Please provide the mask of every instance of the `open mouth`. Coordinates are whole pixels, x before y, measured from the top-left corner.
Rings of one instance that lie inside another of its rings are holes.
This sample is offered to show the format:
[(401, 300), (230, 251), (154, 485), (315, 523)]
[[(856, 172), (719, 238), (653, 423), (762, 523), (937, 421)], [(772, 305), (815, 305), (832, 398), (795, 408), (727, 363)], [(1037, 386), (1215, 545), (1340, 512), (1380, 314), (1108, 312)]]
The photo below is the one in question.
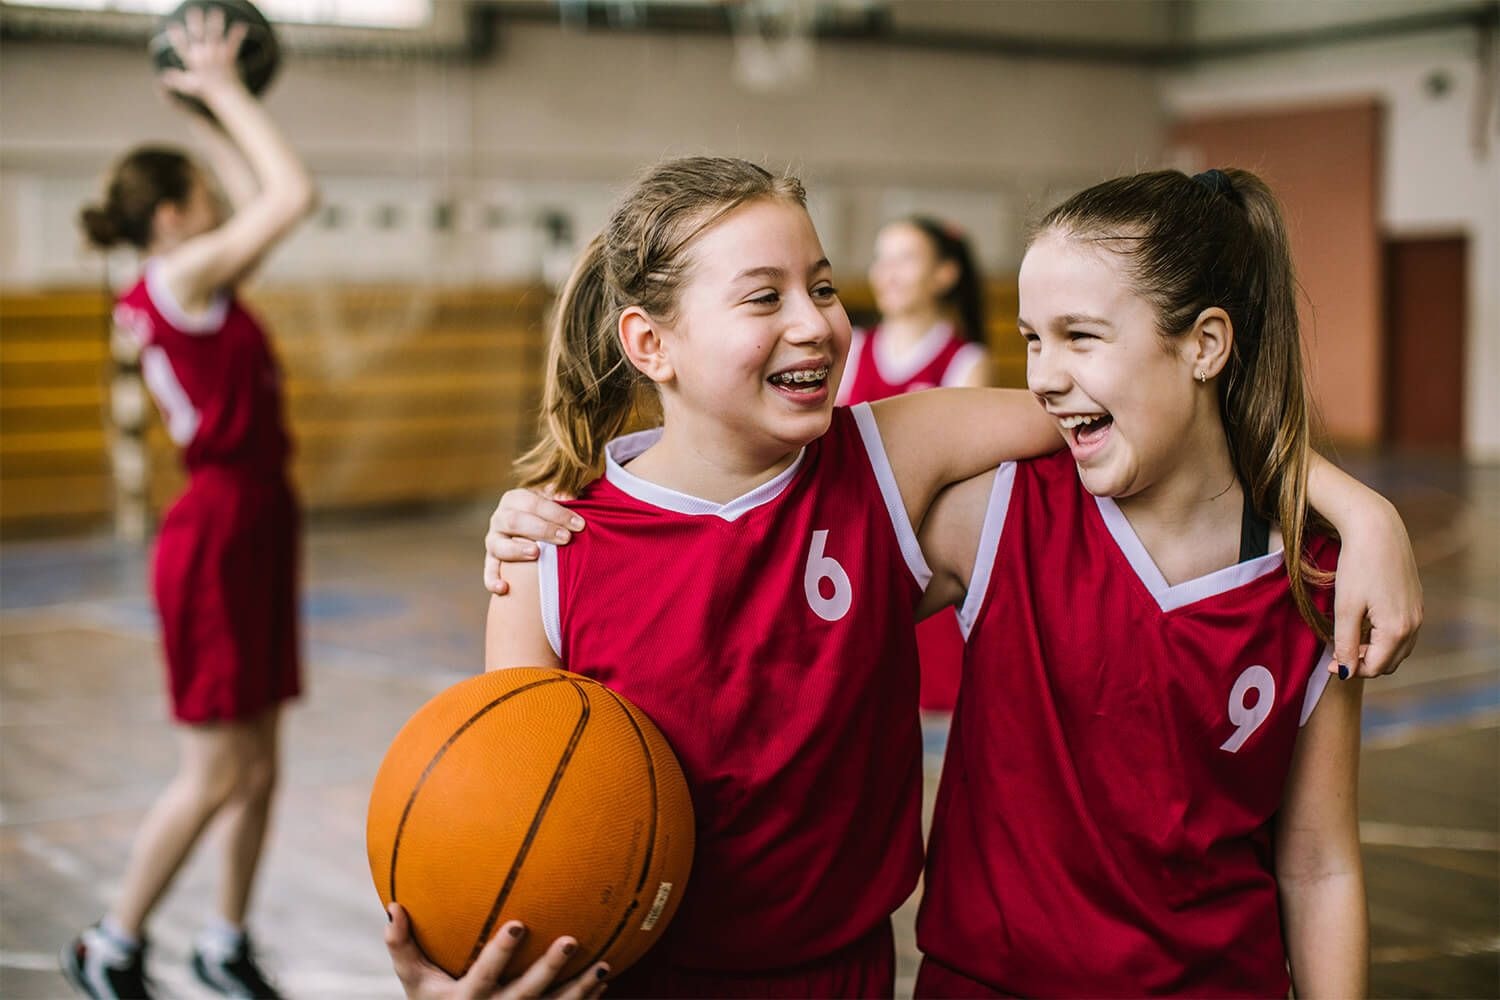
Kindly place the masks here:
[(1060, 426), (1066, 431), (1071, 442), (1077, 447), (1085, 449), (1102, 442), (1108, 434), (1108, 430), (1112, 426), (1113, 418), (1108, 414), (1068, 415), (1059, 419)]
[(817, 367), (793, 369), (776, 373), (767, 379), (772, 385), (785, 392), (802, 395), (811, 395), (826, 387), (830, 369), (827, 365)]

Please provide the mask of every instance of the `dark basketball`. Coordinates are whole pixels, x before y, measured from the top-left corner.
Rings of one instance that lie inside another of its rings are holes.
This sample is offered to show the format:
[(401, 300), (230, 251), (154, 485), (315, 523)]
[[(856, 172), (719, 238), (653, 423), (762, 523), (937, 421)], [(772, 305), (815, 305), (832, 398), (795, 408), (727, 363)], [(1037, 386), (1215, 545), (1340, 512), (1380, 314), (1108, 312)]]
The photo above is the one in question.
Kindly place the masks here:
[[(186, 0), (161, 20), (149, 44), (149, 51), (155, 71), (185, 68), (180, 56), (172, 46), (166, 31), (169, 24), (185, 24), (187, 11), (196, 7), (207, 13), (215, 8), (223, 12), (226, 30), (238, 22), (247, 25), (246, 35), (238, 54), (237, 62), (240, 78), (251, 93), (261, 95), (273, 81), (280, 64), (280, 46), (271, 25), (258, 9), (247, 0)], [(206, 115), (208, 110), (199, 102), (190, 98), (178, 97)]]

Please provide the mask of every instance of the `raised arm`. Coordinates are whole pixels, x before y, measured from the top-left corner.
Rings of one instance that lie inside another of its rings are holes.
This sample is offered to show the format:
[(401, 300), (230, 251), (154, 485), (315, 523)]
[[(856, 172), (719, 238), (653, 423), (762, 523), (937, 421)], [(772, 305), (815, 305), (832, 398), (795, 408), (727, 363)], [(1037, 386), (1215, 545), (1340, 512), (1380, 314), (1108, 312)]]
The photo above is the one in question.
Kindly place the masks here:
[(232, 211), (239, 212), (251, 202), (260, 189), (260, 185), (241, 152), (218, 125), (200, 115), (189, 115), (189, 128), (204, 159), (214, 174)]
[(186, 26), (169, 26), (169, 36), (187, 68), (163, 73), (162, 82), (169, 90), (198, 99), (209, 108), (252, 172), (259, 189), (221, 225), (172, 249), (162, 260), (162, 276), (179, 302), (190, 308), (202, 305), (218, 290), (233, 286), (256, 266), (267, 251), (285, 236), (316, 204), (316, 191), (310, 174), (257, 100), (246, 90), (235, 69), (235, 58), (244, 36), (244, 25), (236, 25), (225, 31), (222, 11), (214, 10), (206, 16), (196, 8), (186, 14)]
[[(1309, 504), (1326, 518), (1340, 534), (1341, 548), (1335, 583), (1333, 672), (1342, 665), (1352, 674), (1371, 678), (1394, 671), (1413, 649), (1423, 617), (1423, 594), (1412, 546), (1401, 518), (1390, 502), (1321, 457), (1314, 454), (1308, 477)], [(1370, 627), (1367, 641), (1362, 637), (1366, 621)]]

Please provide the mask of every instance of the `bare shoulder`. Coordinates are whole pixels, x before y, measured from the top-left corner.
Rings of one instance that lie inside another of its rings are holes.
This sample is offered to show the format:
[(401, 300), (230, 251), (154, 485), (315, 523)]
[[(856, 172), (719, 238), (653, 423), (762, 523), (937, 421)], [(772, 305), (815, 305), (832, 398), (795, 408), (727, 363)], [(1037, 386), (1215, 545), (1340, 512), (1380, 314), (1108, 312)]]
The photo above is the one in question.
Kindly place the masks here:
[(562, 666), (561, 661), (547, 636), (543, 618), (542, 574), (537, 562), (507, 564), (505, 577), (510, 589), (504, 596), (491, 596), (486, 625), (485, 652), (485, 666), (487, 670), (523, 665)]
[(996, 470), (991, 470), (950, 486), (939, 493), (929, 510), (919, 532), (922, 548), (934, 575), (934, 586), (956, 585), (959, 599), (973, 574), (981, 531), (996, 477)]

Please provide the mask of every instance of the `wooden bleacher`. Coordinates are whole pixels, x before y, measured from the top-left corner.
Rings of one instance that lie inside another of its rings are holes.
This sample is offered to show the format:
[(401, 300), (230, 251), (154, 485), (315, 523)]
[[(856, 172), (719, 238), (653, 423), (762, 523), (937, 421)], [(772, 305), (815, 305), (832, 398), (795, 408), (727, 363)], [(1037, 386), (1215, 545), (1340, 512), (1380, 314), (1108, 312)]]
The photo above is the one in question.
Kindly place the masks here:
[[(341, 510), (498, 497), (508, 481), (511, 461), (532, 432), (542, 366), (542, 326), (547, 297), (541, 289), (343, 288), (333, 289), (266, 289), (247, 296), (247, 301), (268, 323), (286, 374), (288, 417), (296, 448), (292, 471), (308, 510)], [(10, 536), (98, 529), (110, 522), (114, 485), (108, 455), (108, 385), (113, 370), (108, 348), (108, 300), (98, 291), (73, 290), (0, 294), (0, 534)], [(182, 470), (153, 410), (148, 434), (151, 508), (158, 515), (182, 487)]]

